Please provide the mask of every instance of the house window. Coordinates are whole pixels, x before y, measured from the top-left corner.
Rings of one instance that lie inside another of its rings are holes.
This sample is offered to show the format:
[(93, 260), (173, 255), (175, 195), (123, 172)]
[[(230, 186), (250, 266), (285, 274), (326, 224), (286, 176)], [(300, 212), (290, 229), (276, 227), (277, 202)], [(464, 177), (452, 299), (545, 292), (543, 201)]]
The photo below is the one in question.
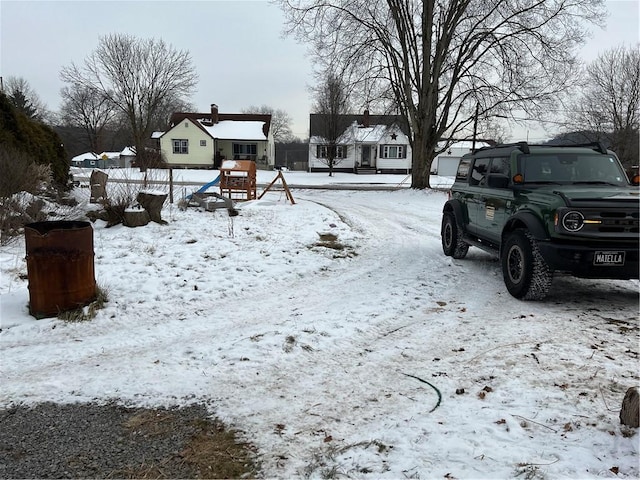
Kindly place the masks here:
[(247, 144), (233, 143), (233, 150), (234, 160), (256, 160), (257, 156), (257, 144)]
[(406, 158), (406, 145), (380, 145), (380, 158), (393, 159), (397, 159)]
[(188, 154), (188, 140), (184, 139), (172, 139), (173, 151), (174, 154)]
[(206, 147), (206, 140), (200, 140), (200, 146), (202, 147)]
[[(335, 150), (335, 154), (333, 158), (339, 159), (346, 158), (347, 154), (347, 146), (339, 145), (333, 147)], [(317, 147), (316, 158), (328, 158), (329, 149), (332, 147), (328, 145), (318, 145)]]

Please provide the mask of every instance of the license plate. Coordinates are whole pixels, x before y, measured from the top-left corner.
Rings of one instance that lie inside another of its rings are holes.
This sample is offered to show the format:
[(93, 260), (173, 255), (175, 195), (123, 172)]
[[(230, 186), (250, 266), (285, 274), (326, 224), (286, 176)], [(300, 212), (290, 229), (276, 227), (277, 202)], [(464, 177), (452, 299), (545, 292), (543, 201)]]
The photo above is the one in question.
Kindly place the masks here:
[(625, 251), (596, 251), (594, 254), (593, 264), (596, 266), (620, 266), (624, 265), (625, 259)]

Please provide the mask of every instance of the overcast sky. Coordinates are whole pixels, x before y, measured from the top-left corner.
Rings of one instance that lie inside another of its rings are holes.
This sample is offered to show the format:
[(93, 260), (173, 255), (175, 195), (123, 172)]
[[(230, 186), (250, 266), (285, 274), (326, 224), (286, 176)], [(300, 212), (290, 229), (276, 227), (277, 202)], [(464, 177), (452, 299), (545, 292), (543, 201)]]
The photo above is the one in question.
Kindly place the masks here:
[[(74, 62), (79, 65), (98, 45), (99, 37), (112, 33), (127, 33), (142, 38), (161, 38), (176, 49), (189, 51), (199, 76), (198, 90), (191, 100), (199, 111), (208, 111), (211, 103), (216, 103), (223, 113), (237, 113), (248, 106), (265, 104), (287, 111), (293, 120), (293, 133), (300, 138), (307, 138), (311, 102), (308, 86), (312, 83), (312, 68), (304, 45), (299, 45), (292, 38), (282, 39), (283, 16), (279, 8), (264, 0), (200, 1), (56, 1), (0, 0), (0, 75), (24, 77), (51, 110), (58, 111), (60, 104), (59, 90), (65, 85), (59, 80), (60, 69)], [(593, 37), (581, 52), (586, 61), (594, 59), (601, 51), (624, 43), (628, 45), (639, 41), (640, 2), (636, 0), (613, 0), (606, 2), (611, 13), (604, 31), (594, 27)]]

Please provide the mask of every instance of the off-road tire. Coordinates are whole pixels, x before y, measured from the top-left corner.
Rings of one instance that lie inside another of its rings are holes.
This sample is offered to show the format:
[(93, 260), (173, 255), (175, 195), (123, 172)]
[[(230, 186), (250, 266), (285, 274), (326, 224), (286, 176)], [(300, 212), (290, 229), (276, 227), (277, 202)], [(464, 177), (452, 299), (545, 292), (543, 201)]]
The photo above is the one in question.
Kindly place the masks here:
[(540, 300), (546, 297), (549, 291), (553, 274), (541, 254), (536, 241), (527, 230), (519, 229), (507, 234), (501, 250), (501, 260), (504, 282), (509, 292), (513, 297), (524, 300)]
[(462, 236), (462, 232), (458, 227), (455, 216), (453, 213), (448, 212), (443, 214), (442, 223), (441, 234), (443, 251), (445, 255), (450, 256), (456, 259), (461, 259), (465, 257), (470, 245), (463, 241)]

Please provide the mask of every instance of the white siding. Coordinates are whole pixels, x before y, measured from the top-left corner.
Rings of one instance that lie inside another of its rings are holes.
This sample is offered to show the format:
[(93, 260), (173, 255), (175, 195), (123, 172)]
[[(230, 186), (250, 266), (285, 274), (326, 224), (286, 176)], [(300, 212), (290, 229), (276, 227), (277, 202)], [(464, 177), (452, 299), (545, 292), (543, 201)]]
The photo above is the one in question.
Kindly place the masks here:
[[(355, 152), (354, 145), (346, 145), (347, 151), (347, 156), (344, 158), (336, 159), (334, 163), (334, 168), (353, 168), (355, 164)], [(309, 142), (309, 168), (323, 168), (327, 169), (328, 167), (325, 159), (319, 159), (316, 155), (317, 151), (317, 147), (319, 144)]]
[[(160, 147), (163, 155), (169, 165), (177, 166), (198, 167), (210, 168), (213, 166), (214, 140), (207, 134), (189, 120), (185, 119), (173, 128), (165, 133), (160, 139)], [(188, 154), (173, 153), (173, 140), (188, 140)], [(205, 146), (201, 146), (201, 141), (205, 142)]]
[[(412, 160), (412, 150), (410, 146), (408, 137), (397, 127), (392, 127), (387, 130), (385, 126), (386, 131), (378, 138), (374, 138), (378, 135), (368, 135), (367, 138), (374, 141), (367, 141), (364, 138), (351, 136), (351, 138), (358, 138), (365, 141), (354, 141), (347, 146), (347, 156), (343, 159), (339, 159), (339, 163), (335, 163), (335, 168), (342, 169), (352, 169), (361, 163), (363, 147), (370, 147), (371, 151), (370, 160), (370, 166), (380, 170), (407, 171), (411, 170)], [(322, 159), (316, 158), (317, 146), (323, 144), (318, 137), (311, 137), (309, 145), (309, 169), (328, 169), (326, 164)], [(402, 145), (406, 150), (406, 158), (380, 158), (380, 145)], [(348, 129), (343, 136), (348, 136)], [(396, 136), (395, 140), (392, 135)]]

